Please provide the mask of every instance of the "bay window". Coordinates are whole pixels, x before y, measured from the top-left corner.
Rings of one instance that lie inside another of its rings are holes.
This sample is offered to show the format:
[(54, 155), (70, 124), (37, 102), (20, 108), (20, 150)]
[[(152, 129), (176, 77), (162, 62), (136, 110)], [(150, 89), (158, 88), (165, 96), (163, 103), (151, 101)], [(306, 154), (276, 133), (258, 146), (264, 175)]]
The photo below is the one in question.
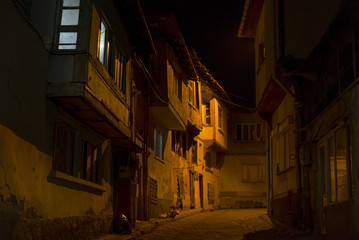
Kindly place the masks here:
[(58, 38), (58, 42), (57, 40), (59, 50), (73, 50), (77, 49), (78, 33), (78, 29), (80, 13), (80, 0), (62, 0), (61, 3), (60, 20)]

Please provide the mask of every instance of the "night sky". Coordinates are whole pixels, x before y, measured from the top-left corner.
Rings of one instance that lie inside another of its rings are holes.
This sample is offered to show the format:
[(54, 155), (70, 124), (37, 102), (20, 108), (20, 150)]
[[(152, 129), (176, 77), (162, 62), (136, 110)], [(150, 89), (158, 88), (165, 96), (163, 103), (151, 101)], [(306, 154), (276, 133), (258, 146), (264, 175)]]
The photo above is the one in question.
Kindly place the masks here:
[(237, 95), (244, 99), (254, 103), (254, 45), (252, 39), (242, 39), (237, 37), (244, 0), (219, 0), (215, 1), (207, 0), (141, 0), (146, 4), (151, 4), (152, 8), (172, 11), (175, 15), (181, 31), (188, 46), (195, 49), (202, 62), (209, 70), (209, 71), (222, 86), (230, 96)]

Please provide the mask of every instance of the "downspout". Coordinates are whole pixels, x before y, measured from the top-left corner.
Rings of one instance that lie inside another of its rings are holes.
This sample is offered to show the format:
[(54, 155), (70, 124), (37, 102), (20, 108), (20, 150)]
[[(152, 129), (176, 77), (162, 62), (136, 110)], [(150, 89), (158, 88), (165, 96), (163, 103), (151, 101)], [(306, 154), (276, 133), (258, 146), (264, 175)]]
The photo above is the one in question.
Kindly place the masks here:
[(149, 110), (150, 100), (150, 96), (149, 92), (150, 90), (148, 84), (146, 89), (147, 93), (145, 104), (145, 118), (149, 121), (144, 121), (144, 144), (143, 165), (143, 216), (145, 221), (149, 220), (148, 205), (149, 207), (148, 194), (148, 179), (149, 181), (148, 172), (148, 158), (149, 154), (148, 150), (149, 134), (149, 123), (150, 115)]

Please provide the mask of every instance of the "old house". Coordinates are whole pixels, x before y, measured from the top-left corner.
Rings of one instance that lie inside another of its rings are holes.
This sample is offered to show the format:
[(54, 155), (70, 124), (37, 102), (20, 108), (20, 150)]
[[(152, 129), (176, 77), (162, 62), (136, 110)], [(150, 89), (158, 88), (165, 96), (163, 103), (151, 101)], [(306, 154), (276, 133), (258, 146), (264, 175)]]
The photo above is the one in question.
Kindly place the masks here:
[(356, 106), (357, 102), (357, 43), (356, 32), (358, 28), (357, 19), (358, 4), (354, 1), (318, 1), (314, 4), (310, 1), (246, 1), (239, 33), (240, 37), (255, 37), (257, 100), (258, 113), (268, 122), (270, 138), (268, 161), (270, 165), (269, 202), (270, 213), (279, 218), (284, 219), (302, 228), (312, 228), (316, 233), (327, 236), (327, 239), (356, 239), (358, 235), (358, 188), (355, 183), (358, 175), (357, 131), (358, 117)]
[(196, 170), (199, 174), (199, 183), (201, 206), (206, 209), (218, 208), (220, 204), (219, 194), (220, 190), (220, 169), (223, 164), (224, 156), (228, 146), (227, 139), (227, 131), (228, 133), (227, 123), (229, 112), (228, 106), (225, 104), (230, 101), (229, 97), (221, 86), (209, 72), (207, 68), (201, 63), (195, 51), (191, 50), (193, 61), (198, 73), (201, 84), (201, 92), (202, 102), (201, 106), (202, 110), (202, 116), (203, 128), (198, 137), (199, 148), (200, 154), (198, 170)]
[(197, 143), (195, 138), (202, 129), (200, 102), (200, 86), (197, 74), (187, 47), (172, 13), (164, 12), (155, 12), (146, 14), (157, 51), (156, 55), (151, 59), (151, 73), (153, 77), (151, 81), (150, 124), (149, 129), (151, 142), (148, 166), (149, 182), (149, 217), (156, 217), (160, 214), (168, 212), (174, 207), (184, 210), (195, 207), (195, 173), (192, 165), (197, 162)]
[[(142, 12), (137, 2), (128, 3), (124, 1), (63, 0), (55, 1), (31, 0), (1, 1), (1, 28), (5, 35), (1, 39), (2, 53), (0, 73), (1, 94), (0, 129), (2, 138), (0, 146), (0, 235), (8, 239), (14, 238), (18, 239), (31, 236), (35, 239), (64, 237), (69, 238), (81, 238), (85, 232), (88, 237), (110, 231), (113, 218), (125, 213), (133, 223), (135, 216), (135, 201), (139, 165), (143, 143), (136, 133), (134, 118), (135, 82), (134, 63), (134, 48), (140, 54), (152, 54), (154, 50)], [(10, 21), (11, 25), (5, 24)]]
[(250, 109), (232, 109), (228, 121), (228, 129), (232, 129), (228, 133), (228, 148), (225, 154), (223, 164), (220, 169), (220, 208), (255, 208), (267, 206), (267, 183), (266, 134), (266, 122)]

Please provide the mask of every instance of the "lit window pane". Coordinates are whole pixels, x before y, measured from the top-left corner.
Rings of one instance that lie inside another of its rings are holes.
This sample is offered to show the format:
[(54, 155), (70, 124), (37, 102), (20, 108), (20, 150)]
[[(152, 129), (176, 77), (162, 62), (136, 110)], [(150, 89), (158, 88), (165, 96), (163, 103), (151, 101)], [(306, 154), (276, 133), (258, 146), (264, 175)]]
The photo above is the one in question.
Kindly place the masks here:
[(100, 36), (99, 53), (99, 59), (104, 65), (105, 61), (105, 57), (106, 43), (106, 28), (102, 21), (101, 23)]
[(60, 46), (62, 44), (76, 44), (77, 40), (77, 32), (60, 32), (59, 42)]
[(79, 10), (77, 9), (64, 9), (63, 11), (62, 9), (62, 14), (61, 25), (63, 26), (74, 25), (78, 25), (79, 17)]
[(80, 0), (63, 0), (63, 6), (66, 7), (76, 7), (80, 5)]
[(329, 150), (330, 164), (330, 172), (331, 182), (330, 180), (331, 188), (331, 202), (335, 202), (337, 201), (336, 184), (336, 170), (335, 168), (336, 166), (334, 154), (334, 140), (332, 136), (328, 141)]
[(348, 200), (349, 196), (348, 176), (347, 167), (347, 163), (346, 142), (346, 128), (342, 128), (337, 131), (335, 136), (336, 150), (337, 171), (338, 201), (343, 201)]
[(76, 45), (59, 45), (58, 49), (66, 49), (64, 50), (69, 49), (76, 49)]

